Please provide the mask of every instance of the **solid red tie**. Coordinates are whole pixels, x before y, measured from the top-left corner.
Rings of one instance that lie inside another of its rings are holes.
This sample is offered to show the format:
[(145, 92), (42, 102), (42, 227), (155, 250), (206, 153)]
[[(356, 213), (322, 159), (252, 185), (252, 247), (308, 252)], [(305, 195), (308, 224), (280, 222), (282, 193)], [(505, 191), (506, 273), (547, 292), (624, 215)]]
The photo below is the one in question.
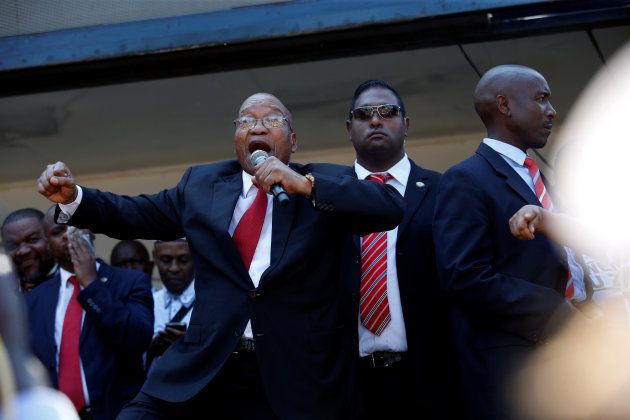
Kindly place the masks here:
[[(387, 294), (387, 232), (377, 232), (363, 236), (361, 248), (361, 274), (360, 297), (360, 317), (362, 325), (376, 335), (380, 335), (388, 325), (391, 320)], [(371, 174), (366, 179), (385, 184), (392, 176), (387, 174)]]
[(78, 412), (85, 406), (84, 393), (82, 383), (80, 365), (79, 342), (81, 330), (81, 323), (83, 310), (77, 299), (80, 289), (79, 283), (73, 275), (67, 280), (75, 287), (66, 310), (64, 318), (60, 348), (59, 357), (59, 389), (68, 396), (73, 403)]
[(249, 270), (259, 239), (266, 213), (267, 205), (267, 195), (263, 190), (258, 189), (257, 194), (252, 204), (243, 215), (233, 234), (233, 240), (242, 258), (246, 268)]
[[(533, 181), (536, 194), (540, 203), (546, 210), (553, 211), (553, 203), (549, 194), (544, 184), (538, 167), (535, 161), (529, 157), (526, 157), (524, 164), (528, 169)], [(571, 298), (574, 296), (574, 282), (570, 268), (569, 267), (567, 284), (565, 290), (565, 298)]]

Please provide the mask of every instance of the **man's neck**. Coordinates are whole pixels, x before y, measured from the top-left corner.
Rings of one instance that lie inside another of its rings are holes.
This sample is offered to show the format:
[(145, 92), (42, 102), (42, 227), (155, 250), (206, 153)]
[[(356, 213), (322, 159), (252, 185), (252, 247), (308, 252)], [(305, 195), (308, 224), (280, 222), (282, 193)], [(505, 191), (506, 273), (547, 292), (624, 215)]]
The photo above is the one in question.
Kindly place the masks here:
[(386, 172), (395, 165), (406, 155), (403, 149), (403, 153), (393, 158), (385, 160), (381, 159), (370, 159), (365, 157), (357, 156), (357, 162), (364, 168), (371, 172), (375, 173)]

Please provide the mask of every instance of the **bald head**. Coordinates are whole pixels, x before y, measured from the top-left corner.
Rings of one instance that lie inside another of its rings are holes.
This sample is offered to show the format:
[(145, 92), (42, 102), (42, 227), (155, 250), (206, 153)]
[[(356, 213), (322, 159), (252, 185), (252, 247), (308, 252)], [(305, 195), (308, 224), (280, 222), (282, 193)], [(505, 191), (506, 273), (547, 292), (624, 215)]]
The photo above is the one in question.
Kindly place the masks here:
[(544, 77), (538, 72), (528, 67), (517, 65), (502, 65), (493, 68), (486, 72), (477, 84), (474, 94), (474, 103), (475, 109), (488, 131), (488, 137), (508, 143), (525, 151), (530, 148), (539, 148), (544, 146), (551, 131), (556, 114), (550, 102), (550, 89)]
[(256, 93), (245, 99), (239, 110), (239, 115), (242, 115), (244, 111), (254, 105), (265, 105), (271, 108), (274, 108), (282, 114), (293, 126), (292, 116), (290, 112), (286, 106), (275, 96), (271, 94), (262, 92), (260, 93)]
[(484, 74), (478, 83), (474, 92), (474, 105), (476, 111), (486, 126), (492, 123), (497, 115), (501, 112), (497, 106), (497, 96), (513, 97), (516, 92), (522, 87), (524, 83), (533, 79), (544, 79), (542, 75), (531, 68), (519, 65), (501, 65), (490, 69)]
[(237, 158), (244, 171), (251, 175), (257, 170), (251, 160), (251, 154), (257, 150), (262, 150), (286, 164), (289, 163), (291, 154), (297, 150), (297, 137), (293, 127), (292, 116), (286, 106), (274, 95), (267, 93), (256, 93), (247, 98), (240, 107), (235, 125), (235, 150)]

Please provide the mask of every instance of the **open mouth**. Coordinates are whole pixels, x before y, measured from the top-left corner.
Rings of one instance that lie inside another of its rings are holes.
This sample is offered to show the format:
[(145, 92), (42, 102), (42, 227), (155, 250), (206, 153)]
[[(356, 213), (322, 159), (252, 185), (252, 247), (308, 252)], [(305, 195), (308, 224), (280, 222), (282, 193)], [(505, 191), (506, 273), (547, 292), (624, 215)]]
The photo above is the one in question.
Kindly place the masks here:
[(257, 140), (252, 140), (249, 144), (248, 150), (250, 154), (257, 150), (262, 150), (268, 153), (271, 151), (271, 148), (266, 142)]

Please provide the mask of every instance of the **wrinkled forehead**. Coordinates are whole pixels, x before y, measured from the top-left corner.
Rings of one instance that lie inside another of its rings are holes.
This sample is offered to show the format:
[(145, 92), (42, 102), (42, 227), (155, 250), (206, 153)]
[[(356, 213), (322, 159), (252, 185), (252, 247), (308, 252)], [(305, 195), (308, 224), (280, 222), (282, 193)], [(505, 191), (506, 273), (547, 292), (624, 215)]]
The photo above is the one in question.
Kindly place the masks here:
[(266, 94), (255, 94), (244, 101), (239, 110), (239, 116), (249, 114), (253, 108), (257, 108), (259, 110), (266, 108), (269, 110), (269, 114), (275, 112), (281, 115), (287, 116), (288, 112), (286, 108), (279, 99), (272, 95)]

